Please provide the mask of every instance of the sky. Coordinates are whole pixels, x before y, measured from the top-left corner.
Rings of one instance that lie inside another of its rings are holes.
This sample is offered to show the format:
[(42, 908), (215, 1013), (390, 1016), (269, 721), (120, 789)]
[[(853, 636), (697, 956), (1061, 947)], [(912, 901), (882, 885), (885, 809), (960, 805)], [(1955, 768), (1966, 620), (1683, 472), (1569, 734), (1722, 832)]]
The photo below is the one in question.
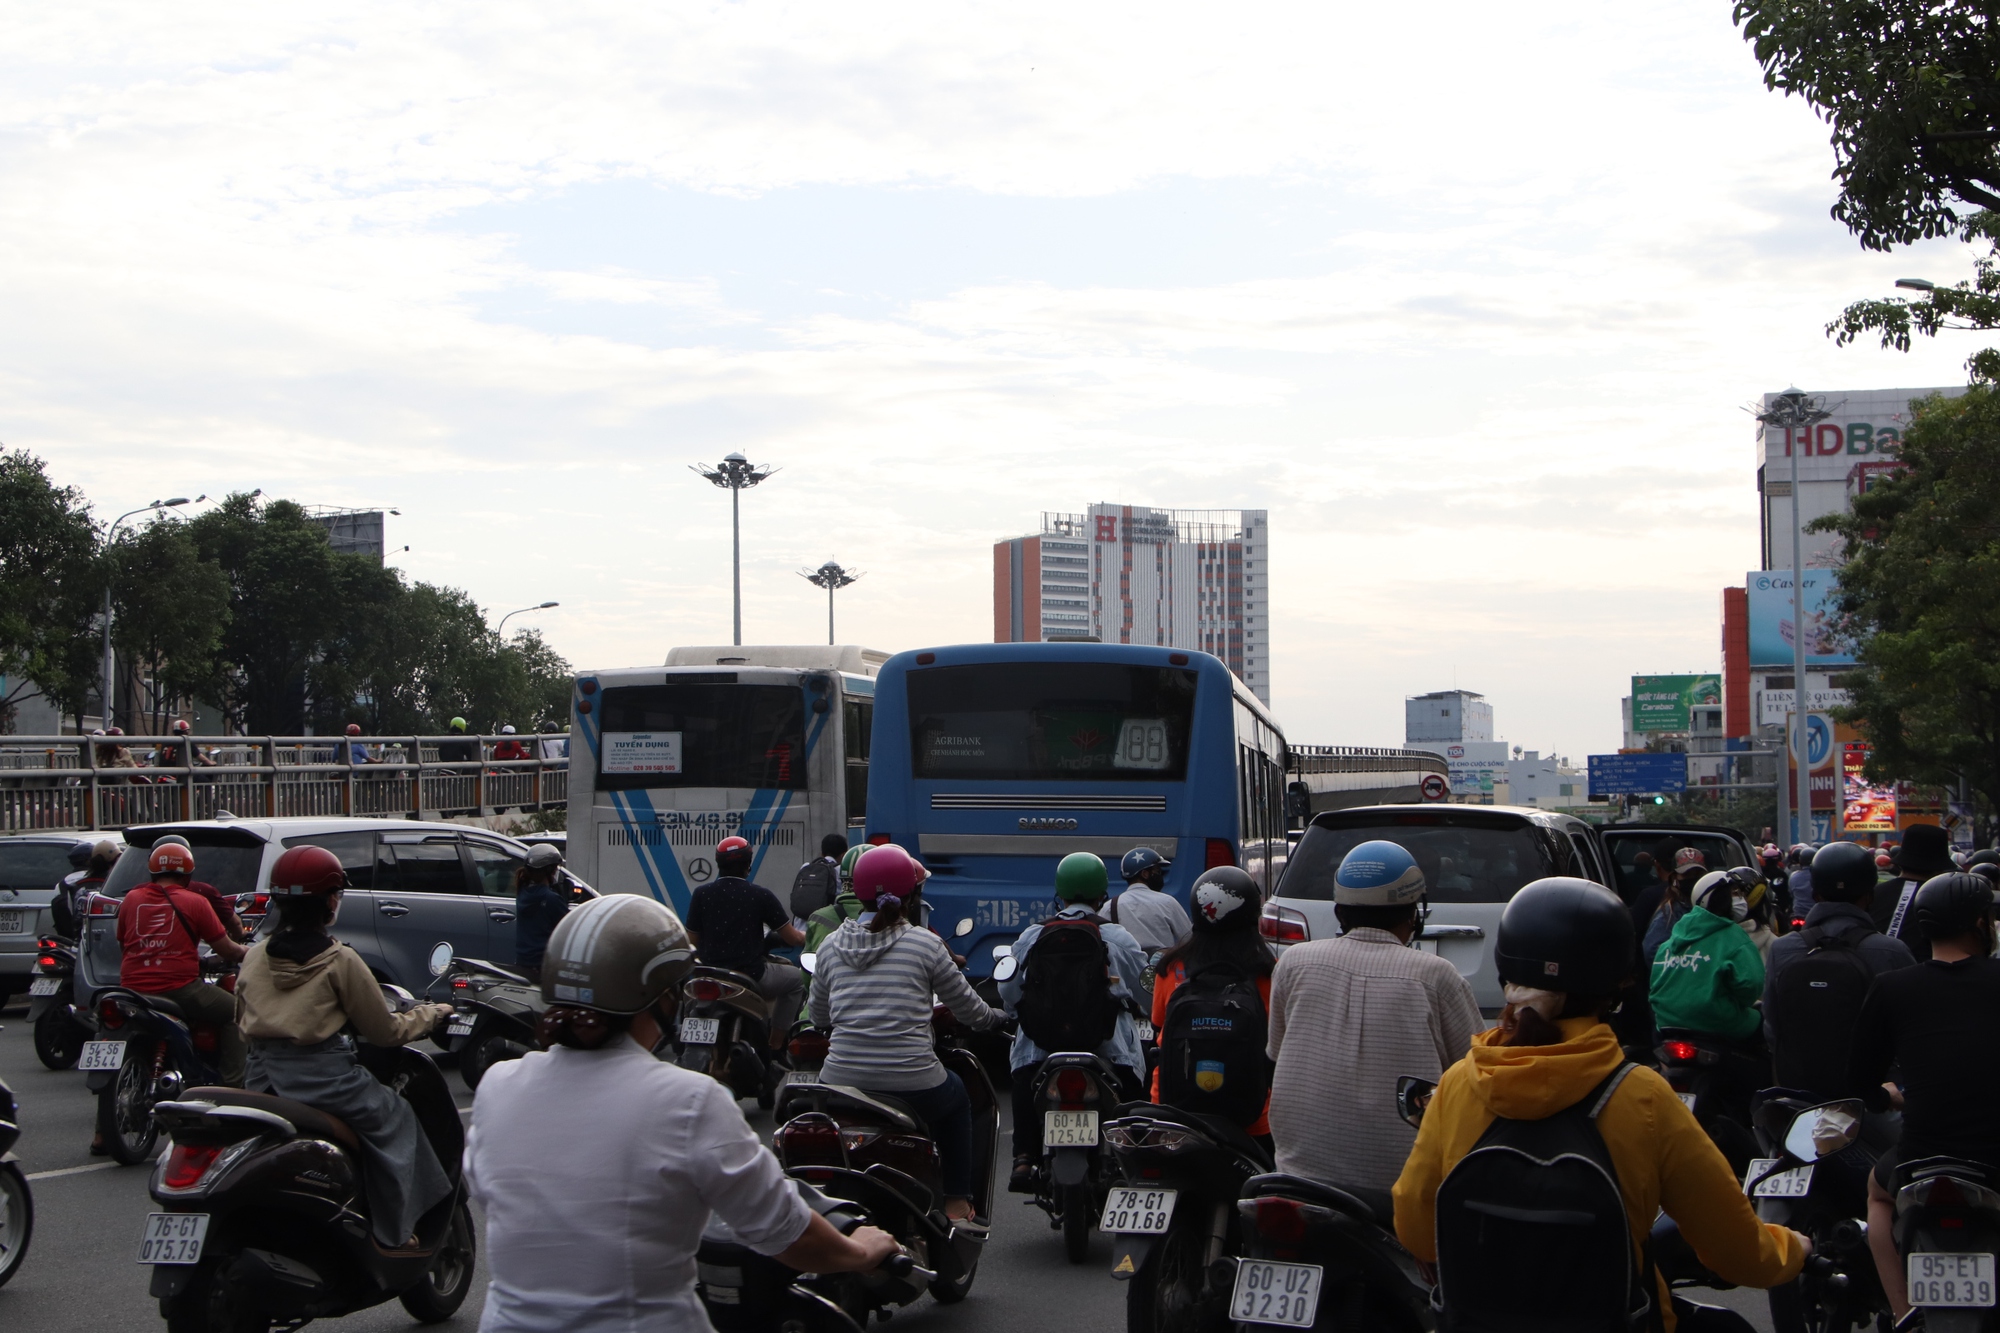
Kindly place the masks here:
[(736, 450), (782, 470), (744, 500), (745, 641), (816, 642), (825, 632), (825, 595), (797, 575), (831, 557), (866, 575), (839, 597), (840, 639), (893, 650), (992, 638), (991, 543), (1093, 502), (1271, 511), (1273, 708), (1294, 743), (1400, 744), (1404, 696), (1452, 686), (1483, 691), (1512, 743), (1576, 758), (1616, 748), (1629, 675), (1719, 668), (1720, 591), (1757, 563), (1751, 402), (1762, 392), (1955, 384), (1971, 344), (1836, 348), (1822, 330), (1842, 306), (1910, 275), (1956, 281), (1969, 257), (1949, 241), (1869, 255), (1830, 217), (1832, 150), (1808, 106), (1769, 93), (1722, 0), (1423, 4), (785, 4), (47, 5), (11, 17), (0, 64), (0, 445), (30, 449), (109, 517), (160, 496), (257, 489), (312, 505), (390, 507), (391, 560), (413, 578), (465, 587), (492, 616), (553, 599), (560, 608), (522, 617), (581, 669), (638, 665), (730, 635), (728, 498), (688, 470)]

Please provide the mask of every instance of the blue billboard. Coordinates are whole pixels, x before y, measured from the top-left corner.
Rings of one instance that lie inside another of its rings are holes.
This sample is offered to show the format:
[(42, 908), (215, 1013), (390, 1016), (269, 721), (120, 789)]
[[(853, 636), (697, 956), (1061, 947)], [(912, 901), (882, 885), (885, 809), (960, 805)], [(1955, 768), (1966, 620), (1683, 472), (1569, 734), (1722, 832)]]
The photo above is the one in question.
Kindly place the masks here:
[[(1750, 665), (1754, 667), (1788, 667), (1794, 664), (1795, 629), (1791, 573), (1787, 571), (1750, 571), (1746, 577)], [(1851, 645), (1838, 635), (1838, 576), (1833, 570), (1808, 570), (1803, 573), (1803, 601), (1807, 667), (1849, 665), (1855, 663)]]
[(1589, 796), (1645, 795), (1685, 791), (1687, 786), (1686, 755), (1681, 753), (1645, 753), (1588, 755)]

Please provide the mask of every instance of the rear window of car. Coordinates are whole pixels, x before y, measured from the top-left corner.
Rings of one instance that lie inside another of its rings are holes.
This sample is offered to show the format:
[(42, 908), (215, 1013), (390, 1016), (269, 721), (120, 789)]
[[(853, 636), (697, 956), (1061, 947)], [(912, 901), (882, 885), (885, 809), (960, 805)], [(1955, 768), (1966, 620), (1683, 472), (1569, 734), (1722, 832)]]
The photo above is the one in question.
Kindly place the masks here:
[(1657, 878), (1650, 865), (1642, 865), (1638, 859), (1642, 853), (1651, 857), (1653, 863), (1665, 866), (1671, 874), (1681, 849), (1693, 848), (1701, 853), (1705, 870), (1723, 870), (1750, 864), (1740, 845), (1734, 838), (1722, 834), (1633, 829), (1624, 831), (1605, 829), (1602, 836), (1612, 856), (1619, 891), (1628, 901)]
[(0, 888), (23, 892), (37, 890), (52, 890), (72, 869), (67, 857), (71, 844), (33, 841), (0, 841)]
[(1361, 843), (1377, 839), (1396, 843), (1409, 852), (1424, 874), (1431, 903), (1503, 903), (1526, 883), (1552, 874), (1571, 873), (1567, 848), (1558, 859), (1555, 849), (1562, 846), (1552, 835), (1531, 821), (1451, 813), (1423, 813), (1330, 827), (1318, 824), (1309, 828), (1293, 853), (1277, 892), (1278, 897), (1332, 901), (1338, 869), (1345, 854)]
[[(230, 896), (254, 892), (260, 887), (260, 873), (265, 847), (261, 842), (246, 844), (241, 835), (227, 835), (226, 841), (198, 829), (182, 832), (193, 850), (196, 866), (193, 879), (212, 884), (221, 895)], [(151, 847), (132, 846), (126, 849), (108, 877), (103, 889), (104, 894), (121, 898), (133, 887), (150, 879), (148, 864)]]

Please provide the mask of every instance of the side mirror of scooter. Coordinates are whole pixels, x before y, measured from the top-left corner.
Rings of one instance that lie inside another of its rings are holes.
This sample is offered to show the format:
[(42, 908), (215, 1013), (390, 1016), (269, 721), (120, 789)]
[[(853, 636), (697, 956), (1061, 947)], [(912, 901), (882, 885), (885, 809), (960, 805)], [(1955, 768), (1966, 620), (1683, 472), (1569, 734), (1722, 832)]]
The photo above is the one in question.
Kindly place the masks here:
[(447, 971), (454, 959), (454, 951), (451, 943), (441, 941), (434, 946), (429, 955), (428, 962), (428, 970), (433, 977), (440, 976)]
[(1838, 1153), (1853, 1143), (1859, 1135), (1863, 1106), (1858, 1100), (1843, 1100), (1820, 1105), (1801, 1112), (1795, 1117), (1784, 1138), (1784, 1150), (1797, 1160), (1808, 1163)]
[(803, 970), (809, 975), (816, 974), (816, 953), (809, 952), (800, 954), (800, 964)]
[(1018, 970), (1018, 960), (1009, 952), (1003, 955), (996, 947), (995, 952), (995, 961), (992, 975), (995, 982), (1004, 982), (1012, 978)]
[(965, 917), (958, 921), (954, 930), (954, 938), (963, 938), (972, 934), (975, 929), (975, 923), (972, 917)]
[(1437, 1086), (1434, 1082), (1414, 1076), (1399, 1076), (1396, 1087), (1396, 1103), (1399, 1116), (1413, 1127), (1419, 1128)]

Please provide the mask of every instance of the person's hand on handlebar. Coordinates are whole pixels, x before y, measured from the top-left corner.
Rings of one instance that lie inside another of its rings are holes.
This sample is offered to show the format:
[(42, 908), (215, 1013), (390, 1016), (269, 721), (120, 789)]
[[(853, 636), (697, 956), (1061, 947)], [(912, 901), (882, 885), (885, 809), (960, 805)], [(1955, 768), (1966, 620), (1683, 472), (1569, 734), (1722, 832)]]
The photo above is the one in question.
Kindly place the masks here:
[(871, 1271), (901, 1252), (898, 1242), (889, 1233), (872, 1226), (859, 1226), (849, 1235), (842, 1235), (824, 1216), (814, 1213), (803, 1234), (789, 1247), (774, 1257), (782, 1264), (799, 1271), (822, 1273)]

